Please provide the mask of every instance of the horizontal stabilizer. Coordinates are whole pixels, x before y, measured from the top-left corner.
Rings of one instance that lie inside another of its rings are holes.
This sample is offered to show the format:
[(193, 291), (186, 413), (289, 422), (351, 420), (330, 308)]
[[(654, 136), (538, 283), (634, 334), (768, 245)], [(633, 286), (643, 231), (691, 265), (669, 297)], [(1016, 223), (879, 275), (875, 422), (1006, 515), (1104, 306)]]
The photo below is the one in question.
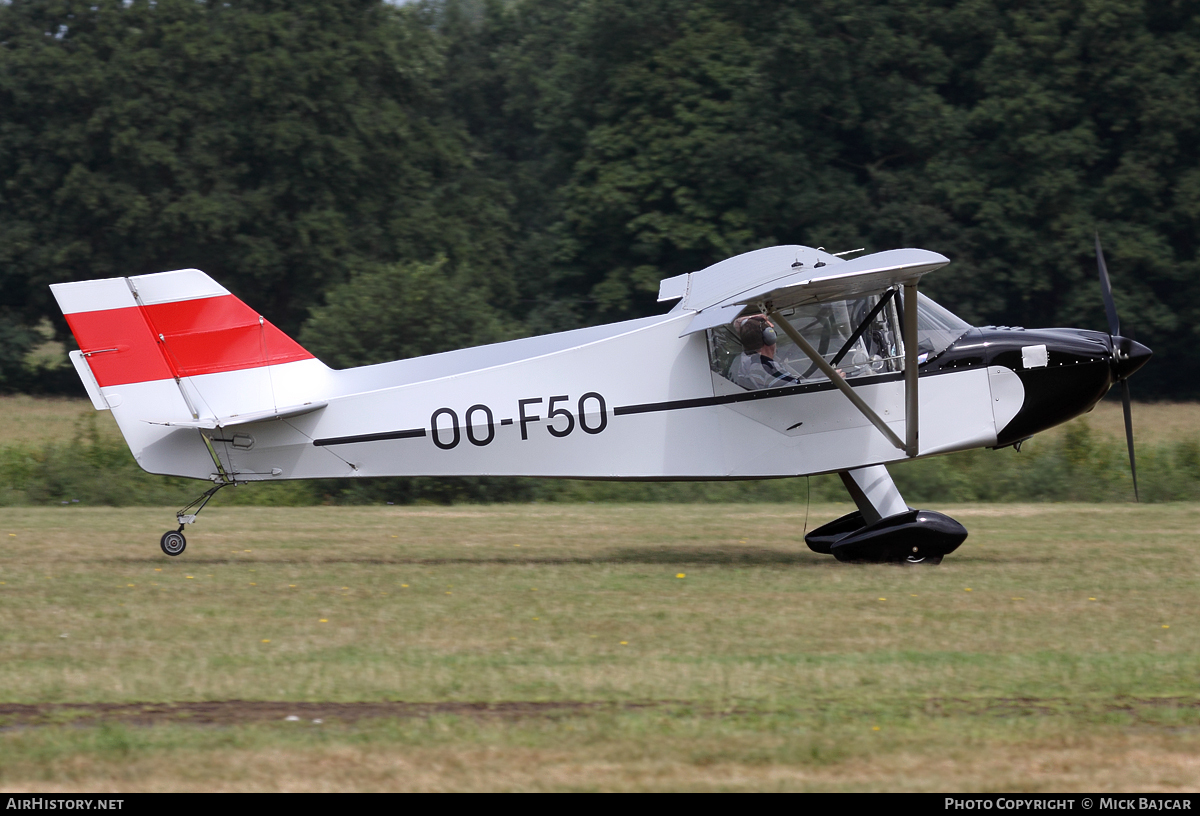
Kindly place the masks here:
[(281, 419), (304, 415), (324, 408), (328, 403), (321, 401), (271, 410), (224, 417), (203, 417), (193, 420), (146, 420), (151, 424), (202, 429), (224, 428), (264, 421)]

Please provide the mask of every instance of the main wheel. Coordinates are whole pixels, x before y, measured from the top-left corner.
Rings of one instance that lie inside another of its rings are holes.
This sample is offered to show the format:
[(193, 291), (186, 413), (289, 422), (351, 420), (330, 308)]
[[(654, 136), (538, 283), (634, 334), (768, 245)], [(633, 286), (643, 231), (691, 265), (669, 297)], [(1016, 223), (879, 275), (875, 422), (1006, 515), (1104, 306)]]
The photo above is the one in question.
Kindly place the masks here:
[(940, 565), (943, 559), (943, 555), (926, 556), (908, 555), (901, 563), (907, 566), (923, 565), (932, 566)]
[(173, 530), (165, 532), (160, 540), (160, 546), (162, 550), (166, 555), (174, 557), (183, 553), (186, 547), (186, 540), (182, 533)]

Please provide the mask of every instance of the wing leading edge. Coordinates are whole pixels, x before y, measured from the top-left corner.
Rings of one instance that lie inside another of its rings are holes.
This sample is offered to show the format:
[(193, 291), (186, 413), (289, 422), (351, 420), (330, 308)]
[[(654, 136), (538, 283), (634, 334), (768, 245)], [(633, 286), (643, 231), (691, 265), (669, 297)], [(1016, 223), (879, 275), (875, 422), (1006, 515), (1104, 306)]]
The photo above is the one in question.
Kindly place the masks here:
[(689, 334), (728, 323), (749, 304), (772, 303), (776, 311), (813, 302), (858, 297), (881, 292), (896, 285), (913, 285), (924, 275), (949, 263), (949, 259), (939, 253), (913, 248), (886, 251), (847, 261), (817, 250), (801, 247), (774, 247), (735, 257), (695, 273), (664, 280), (660, 287), (660, 299), (681, 298), (681, 309), (696, 311), (696, 315), (682, 334)]

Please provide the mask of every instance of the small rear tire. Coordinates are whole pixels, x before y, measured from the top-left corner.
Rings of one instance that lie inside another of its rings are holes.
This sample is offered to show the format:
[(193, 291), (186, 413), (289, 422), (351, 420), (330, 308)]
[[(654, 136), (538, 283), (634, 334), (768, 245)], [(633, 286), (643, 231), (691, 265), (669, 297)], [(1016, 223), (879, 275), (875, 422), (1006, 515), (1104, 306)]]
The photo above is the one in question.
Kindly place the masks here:
[(182, 533), (173, 530), (165, 532), (160, 540), (160, 546), (165, 555), (174, 557), (183, 553), (186, 547), (186, 540)]

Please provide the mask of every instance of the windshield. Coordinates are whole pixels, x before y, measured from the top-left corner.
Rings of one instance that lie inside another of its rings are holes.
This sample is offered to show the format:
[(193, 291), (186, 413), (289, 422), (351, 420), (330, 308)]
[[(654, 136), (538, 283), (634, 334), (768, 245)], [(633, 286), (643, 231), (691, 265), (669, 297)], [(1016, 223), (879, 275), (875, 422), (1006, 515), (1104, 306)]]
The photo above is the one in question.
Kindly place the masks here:
[(922, 363), (941, 353), (972, 327), (969, 324), (923, 294), (918, 293), (918, 324), (917, 328), (918, 346), (918, 363)]

